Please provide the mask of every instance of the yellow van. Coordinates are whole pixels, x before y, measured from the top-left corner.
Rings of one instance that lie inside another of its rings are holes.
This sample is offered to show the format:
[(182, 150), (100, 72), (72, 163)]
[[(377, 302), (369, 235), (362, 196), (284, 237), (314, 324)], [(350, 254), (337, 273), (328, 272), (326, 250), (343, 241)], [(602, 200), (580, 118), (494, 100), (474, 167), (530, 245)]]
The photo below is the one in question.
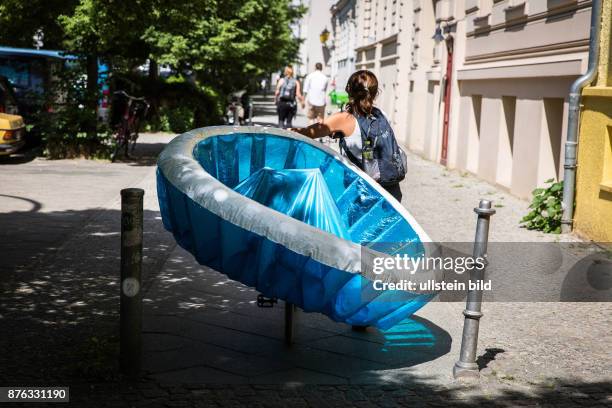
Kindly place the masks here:
[(25, 138), (25, 126), (22, 116), (3, 113), (0, 113), (0, 155), (8, 155), (13, 153), (20, 149), (25, 143), (24, 136)]

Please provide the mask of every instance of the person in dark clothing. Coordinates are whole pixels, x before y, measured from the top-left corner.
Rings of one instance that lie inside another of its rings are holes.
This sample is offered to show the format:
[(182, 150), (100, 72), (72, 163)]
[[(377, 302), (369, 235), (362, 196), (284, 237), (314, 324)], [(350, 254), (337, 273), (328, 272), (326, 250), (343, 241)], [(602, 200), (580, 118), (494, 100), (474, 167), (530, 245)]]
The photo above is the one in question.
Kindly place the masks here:
[(301, 90), (300, 82), (294, 77), (294, 72), (292, 66), (287, 66), (284, 71), (284, 77), (279, 80), (276, 87), (275, 96), (279, 121), (278, 126), (284, 129), (291, 128), (293, 119), (297, 112), (297, 102), (299, 100), (303, 108), (304, 106), (304, 99)]

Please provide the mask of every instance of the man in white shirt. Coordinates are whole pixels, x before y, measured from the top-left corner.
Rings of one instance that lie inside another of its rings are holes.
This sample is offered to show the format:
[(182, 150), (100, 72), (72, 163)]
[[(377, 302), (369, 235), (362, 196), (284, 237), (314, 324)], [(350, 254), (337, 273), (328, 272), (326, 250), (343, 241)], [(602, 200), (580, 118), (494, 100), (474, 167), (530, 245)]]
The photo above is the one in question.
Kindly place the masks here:
[(307, 116), (309, 120), (309, 125), (317, 122), (320, 123), (324, 120), (326, 100), (326, 92), (329, 80), (327, 76), (322, 73), (322, 63), (315, 63), (315, 71), (311, 73), (306, 77), (305, 82), (304, 91), (308, 105), (307, 112)]

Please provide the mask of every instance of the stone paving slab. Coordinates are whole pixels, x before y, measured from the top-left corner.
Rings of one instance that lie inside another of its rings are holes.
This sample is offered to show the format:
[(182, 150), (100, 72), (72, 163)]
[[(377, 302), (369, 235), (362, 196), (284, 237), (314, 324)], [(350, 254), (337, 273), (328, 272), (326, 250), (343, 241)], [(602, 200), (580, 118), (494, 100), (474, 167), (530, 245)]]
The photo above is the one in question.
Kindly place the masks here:
[[(362, 383), (366, 378), (375, 379), (381, 377), (370, 373), (400, 367), (409, 367), (435, 358), (446, 352), (450, 346), (450, 337), (441, 329), (422, 319), (407, 322), (388, 331), (386, 335), (372, 328), (366, 333), (353, 332), (349, 326), (331, 322), (325, 326), (334, 330), (319, 327), (321, 322), (328, 319), (317, 314), (296, 313), (295, 344), (289, 348), (284, 344), (283, 331), (284, 313), (281, 305), (273, 308), (258, 308), (255, 303), (257, 292), (236, 282), (229, 281), (221, 274), (209, 268), (195, 265), (191, 255), (177, 246), (145, 295), (144, 345), (147, 350), (147, 370), (155, 379), (160, 371), (189, 367), (193, 364), (193, 355), (201, 356), (210, 355), (210, 347), (220, 347), (219, 354), (231, 355), (228, 350), (241, 354), (253, 364), (259, 362), (264, 370), (273, 367), (287, 365), (286, 373), (258, 373), (256, 368), (249, 366), (244, 373), (235, 372), (232, 368), (225, 368), (235, 374), (243, 374), (252, 382), (261, 383), (272, 381), (295, 382), (299, 373), (304, 374), (302, 381), (314, 384), (333, 382), (349, 383), (351, 377), (359, 377)], [(168, 334), (185, 340), (185, 345), (176, 339), (169, 340)], [(240, 304), (240, 313), (234, 313), (234, 303)], [(170, 342), (169, 351), (158, 345)], [(216, 369), (222, 368), (212, 363), (208, 365)], [(198, 356), (197, 363), (202, 364)]]
[[(156, 201), (153, 159), (114, 164), (91, 162), (32, 162), (4, 168), (0, 180), (3, 189), (1, 218), (9, 238), (27, 243), (5, 265), (0, 312), (0, 383), (4, 384), (49, 384), (49, 379), (71, 384), (71, 406), (129, 407), (142, 406), (240, 407), (289, 406), (319, 407), (324, 406), (608, 406), (612, 405), (610, 303), (484, 303), (478, 352), (482, 378), (476, 383), (453, 382), (450, 369), (457, 358), (464, 302), (432, 302), (418, 312), (417, 320), (451, 339), (439, 354), (435, 353), (419, 364), (397, 350), (384, 351), (393, 344), (380, 332), (358, 333), (321, 315), (299, 313), (295, 344), (289, 349), (282, 342), (283, 304), (268, 311), (254, 307), (254, 292), (196, 264), (162, 228)], [(555, 237), (515, 227), (529, 204), (467, 174), (451, 171), (409, 154), (409, 176), (403, 184), (404, 204), (435, 240), (463, 242), (473, 239), (474, 217), (472, 210), (479, 197), (492, 198), (497, 205), (491, 229), (492, 240), (530, 242), (577, 240), (571, 236)], [(145, 303), (145, 351), (152, 372), (137, 383), (116, 376), (116, 367), (99, 366), (109, 362), (116, 363), (118, 232), (119, 188), (136, 185), (145, 189), (145, 289), (157, 301)], [(0, 244), (3, 254), (17, 248), (4, 238)], [(359, 344), (369, 352), (356, 358)], [(80, 178), (63, 177), (70, 172), (81, 172)], [(233, 333), (229, 342), (216, 333)], [(14, 177), (22, 171), (30, 172), (27, 178)]]

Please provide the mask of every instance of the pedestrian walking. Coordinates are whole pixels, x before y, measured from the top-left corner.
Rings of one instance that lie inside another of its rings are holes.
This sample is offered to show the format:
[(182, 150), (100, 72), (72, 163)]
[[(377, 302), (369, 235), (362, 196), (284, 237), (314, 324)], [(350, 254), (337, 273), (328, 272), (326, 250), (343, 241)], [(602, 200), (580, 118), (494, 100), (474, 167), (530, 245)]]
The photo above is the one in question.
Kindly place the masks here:
[[(380, 109), (373, 105), (378, 92), (378, 80), (372, 72), (367, 70), (361, 70), (352, 74), (347, 82), (346, 89), (349, 99), (343, 111), (333, 114), (319, 123), (315, 123), (305, 128), (291, 129), (313, 139), (328, 136), (339, 139), (339, 144), (343, 155), (374, 179), (398, 201), (401, 202), (402, 194), (399, 183), (405, 177), (406, 169), (406, 156), (397, 143), (394, 133), (386, 116)], [(353, 326), (353, 331), (365, 331), (367, 326)]]
[(325, 117), (326, 99), (326, 94), (329, 82), (329, 78), (322, 72), (323, 67), (321, 63), (315, 63), (315, 71), (311, 73), (306, 77), (304, 85), (304, 93), (307, 104), (307, 112), (308, 124), (318, 123), (323, 122)]
[(275, 101), (277, 106), (278, 118), (279, 119), (278, 126), (284, 129), (291, 128), (293, 119), (297, 112), (297, 101), (299, 100), (304, 108), (304, 99), (302, 95), (300, 83), (294, 76), (294, 72), (292, 66), (288, 65), (284, 71), (284, 77), (279, 80), (276, 87), (275, 96)]
[(378, 80), (372, 72), (367, 70), (361, 70), (352, 74), (347, 82), (346, 89), (349, 99), (343, 111), (334, 114), (325, 119), (320, 123), (315, 123), (305, 128), (291, 129), (313, 139), (328, 136), (339, 139), (342, 154), (368, 174), (395, 198), (400, 202), (402, 198), (399, 182), (405, 177), (406, 169), (406, 156), (397, 143), (395, 136), (387, 117), (380, 109), (373, 105), (378, 92)]

